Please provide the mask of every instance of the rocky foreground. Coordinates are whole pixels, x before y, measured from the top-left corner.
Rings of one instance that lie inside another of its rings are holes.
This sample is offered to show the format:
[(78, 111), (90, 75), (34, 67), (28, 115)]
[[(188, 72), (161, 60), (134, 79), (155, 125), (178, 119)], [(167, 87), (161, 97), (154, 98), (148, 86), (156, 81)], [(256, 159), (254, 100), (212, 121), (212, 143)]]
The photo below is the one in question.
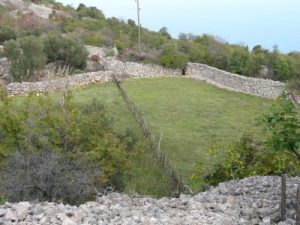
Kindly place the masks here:
[(295, 224), (295, 216), (296, 194), (297, 185), (300, 184), (300, 178), (289, 178), (287, 181), (287, 205), (288, 219), (284, 222), (280, 222), (280, 203), (281, 181), (279, 177), (252, 177), (243, 180), (226, 182), (205, 192), (200, 193), (194, 196), (181, 195), (180, 198), (168, 199), (170, 198), (155, 199), (148, 197), (131, 197), (124, 194), (112, 193), (98, 198), (96, 202), (88, 202), (78, 207), (50, 202), (36, 203), (23, 202), (17, 203), (6, 203), (0, 207), (0, 224), (18, 224), (22, 225), (49, 224), (76, 225), (74, 224), (123, 225), (132, 225), (137, 224), (152, 225), (160, 224), (169, 225), (218, 224), (223, 225), (246, 224), (259, 224), (263, 225), (272, 224), (278, 224), (282, 225)]

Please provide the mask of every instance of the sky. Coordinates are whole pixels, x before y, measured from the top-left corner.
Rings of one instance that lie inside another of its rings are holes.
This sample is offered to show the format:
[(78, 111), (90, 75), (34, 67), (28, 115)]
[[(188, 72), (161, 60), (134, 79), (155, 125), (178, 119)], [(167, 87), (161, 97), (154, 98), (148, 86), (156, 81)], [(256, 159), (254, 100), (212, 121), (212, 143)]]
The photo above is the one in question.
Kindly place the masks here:
[[(300, 51), (300, 0), (140, 0), (141, 14), (141, 25), (151, 30), (157, 31), (164, 26), (168, 28), (169, 33), (177, 39), (179, 32), (192, 33), (197, 35), (210, 34), (221, 38), (225, 41), (230, 43), (247, 45), (251, 48), (256, 45), (259, 44), (268, 49), (272, 49), (275, 44), (279, 46), (280, 51), (286, 53), (292, 51)], [(95, 6), (103, 11), (107, 18), (112, 16), (126, 20), (130, 18), (136, 20), (137, 17), (135, 0), (56, 0), (77, 7), (80, 2), (88, 6)]]

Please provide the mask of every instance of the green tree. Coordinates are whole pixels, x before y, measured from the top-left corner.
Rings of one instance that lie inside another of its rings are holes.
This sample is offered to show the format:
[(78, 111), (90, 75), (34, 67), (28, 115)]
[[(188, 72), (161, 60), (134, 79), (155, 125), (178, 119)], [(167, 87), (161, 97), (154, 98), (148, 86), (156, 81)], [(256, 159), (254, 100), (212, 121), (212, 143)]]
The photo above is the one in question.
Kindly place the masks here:
[(292, 60), (287, 56), (281, 54), (279, 50), (277, 45), (276, 44), (273, 48), (273, 52), (269, 55), (269, 66), (272, 71), (273, 71), (273, 75), (275, 80), (287, 80), (291, 78), (293, 76), (295, 67)]
[(229, 71), (233, 73), (236, 73), (242, 75), (249, 75), (250, 63), (250, 55), (248, 49), (248, 48), (241, 46), (234, 46), (234, 48), (231, 48), (231, 53), (229, 61)]
[(63, 62), (65, 68), (66, 67), (70, 67), (70, 70), (75, 69), (84, 69), (86, 66), (86, 62), (88, 54), (83, 43), (78, 40), (75, 39), (70, 37), (64, 37), (61, 35), (57, 33), (54, 33), (50, 34), (44, 38), (45, 52), (50, 62), (54, 62), (58, 61)]
[(104, 19), (105, 17), (102, 11), (98, 9), (95, 7), (87, 7), (83, 4), (79, 4), (78, 8), (76, 10), (79, 14), (80, 17), (90, 17), (94, 19)]
[(163, 53), (160, 57), (159, 59), (159, 63), (163, 66), (173, 68), (181, 68), (185, 67), (188, 61), (188, 59), (186, 55), (180, 52), (177, 48), (176, 44), (170, 44), (165, 48)]
[(43, 43), (40, 38), (33, 36), (26, 36), (20, 38), (16, 40), (11, 40), (4, 43), (5, 55), (10, 59), (12, 63), (11, 68), (11, 72), (13, 77), (15, 81), (22, 81), (30, 79), (36, 70), (41, 68), (46, 65), (47, 58), (44, 52), (44, 47)]
[(159, 33), (168, 39), (171, 39), (172, 38), (168, 31), (167, 27), (162, 27), (159, 31)]
[(261, 118), (261, 122), (267, 129), (267, 130), (271, 131), (271, 136), (267, 143), (273, 149), (277, 151), (282, 151), (286, 150), (292, 152), (300, 161), (300, 155), (299, 151), (300, 143), (300, 121), (299, 121), (294, 103), (289, 99), (287, 95), (282, 95), (284, 96), (279, 97), (273, 105), (269, 113), (264, 115), (262, 119)]

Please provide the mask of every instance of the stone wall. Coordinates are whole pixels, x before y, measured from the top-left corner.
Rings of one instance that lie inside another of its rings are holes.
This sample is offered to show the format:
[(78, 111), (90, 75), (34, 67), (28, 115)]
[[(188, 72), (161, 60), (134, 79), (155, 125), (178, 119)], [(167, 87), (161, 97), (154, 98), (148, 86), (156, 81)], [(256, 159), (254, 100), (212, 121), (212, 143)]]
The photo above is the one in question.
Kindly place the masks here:
[(46, 81), (36, 82), (27, 82), (17, 83), (17, 82), (7, 85), (7, 92), (9, 96), (25, 96), (30, 93), (34, 93), (36, 94), (48, 92), (63, 91), (68, 89), (90, 84), (101, 83), (111, 81), (112, 73), (111, 71), (102, 71), (100, 72), (94, 72), (90, 73), (80, 74), (59, 79)]
[(117, 77), (122, 79), (127, 78), (153, 78), (162, 77), (173, 76), (177, 76), (181, 74), (181, 70), (177, 69), (170, 69), (160, 66), (152, 64), (143, 64), (132, 62), (122, 62), (113, 58), (107, 58), (102, 61), (105, 70), (113, 71), (116, 75)]
[(0, 58), (0, 78), (6, 79), (5, 78), (9, 77), (10, 71), (9, 72), (10, 68), (10, 63), (8, 59), (6, 58)]
[(215, 85), (222, 88), (227, 88), (225, 89), (241, 92), (248, 93), (248, 94), (260, 96), (268, 98), (273, 98), (278, 96), (282, 94), (286, 88), (286, 84), (276, 81), (265, 79), (254, 78), (242, 76), (224, 71), (202, 64), (193, 63), (189, 63), (187, 69), (187, 74), (190, 74), (189, 77), (202, 80)]
[(15, 96), (19, 95), (24, 96), (28, 95), (30, 93), (36, 93), (36, 94), (48, 92), (62, 91), (70, 88), (97, 83), (102, 83), (111, 81), (113, 73), (120, 79), (135, 78), (140, 78), (144, 77), (150, 78), (154, 77), (175, 76), (180, 74), (180, 70), (166, 69), (160, 66), (154, 65), (146, 65), (135, 63), (124, 63), (113, 58), (105, 60), (105, 71), (101, 71), (88, 73), (79, 74), (59, 79), (36, 82), (32, 82), (12, 83), (7, 86), (7, 91), (9, 96)]
[[(111, 81), (111, 75), (115, 74), (118, 79), (137, 78), (152, 78), (173, 76), (177, 76), (181, 75), (181, 69), (169, 69), (157, 65), (149, 64), (148, 65), (131, 62), (122, 62), (114, 58), (103, 58), (101, 62), (104, 70), (102, 71), (87, 73), (70, 76), (56, 80), (51, 80), (32, 83), (28, 82), (18, 83), (12, 83), (7, 86), (8, 94), (11, 95), (26, 95), (30, 92), (40, 93), (57, 91), (66, 89), (66, 87), (72, 88), (78, 86), (87, 85), (95, 83), (101, 83)], [(286, 88), (286, 84), (279, 82), (265, 79), (251, 78), (229, 73), (203, 64), (189, 63), (186, 72), (188, 74), (186, 77), (203, 80), (222, 88), (264, 97), (269, 98), (273, 98), (279, 96)], [(7, 68), (7, 66), (1, 67), (1, 58), (0, 60), (0, 74), (1, 72), (1, 68)]]

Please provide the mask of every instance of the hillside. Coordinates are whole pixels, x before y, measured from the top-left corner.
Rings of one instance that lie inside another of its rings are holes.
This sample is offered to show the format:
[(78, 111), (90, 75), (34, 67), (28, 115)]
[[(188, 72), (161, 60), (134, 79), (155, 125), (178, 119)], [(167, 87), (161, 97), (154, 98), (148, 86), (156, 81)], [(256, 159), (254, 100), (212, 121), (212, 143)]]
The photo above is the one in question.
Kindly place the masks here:
[[(86, 45), (113, 47), (116, 46), (119, 52), (118, 57), (125, 61), (136, 61), (146, 63), (152, 62), (167, 67), (184, 68), (187, 62), (203, 63), (224, 70), (242, 75), (257, 77), (270, 78), (275, 80), (292, 81), (298, 80), (300, 71), (299, 56), (299, 52), (292, 52), (288, 54), (282, 54), (276, 46), (272, 52), (258, 45), (251, 49), (247, 46), (232, 44), (228, 43), (208, 34), (203, 35), (189, 34), (180, 34), (177, 40), (171, 37), (166, 27), (162, 27), (158, 32), (142, 27), (142, 46), (140, 50), (138, 46), (137, 24), (132, 20), (125, 21), (115, 18), (106, 18), (101, 10), (94, 7), (88, 7), (81, 3), (76, 9), (54, 1), (43, 1), (1, 0), (0, 39), (0, 44), (3, 44), (6, 40), (19, 38), (30, 35), (39, 36), (47, 35), (54, 32), (62, 33), (66, 36), (81, 40)], [(9, 32), (10, 36), (6, 36)]]

